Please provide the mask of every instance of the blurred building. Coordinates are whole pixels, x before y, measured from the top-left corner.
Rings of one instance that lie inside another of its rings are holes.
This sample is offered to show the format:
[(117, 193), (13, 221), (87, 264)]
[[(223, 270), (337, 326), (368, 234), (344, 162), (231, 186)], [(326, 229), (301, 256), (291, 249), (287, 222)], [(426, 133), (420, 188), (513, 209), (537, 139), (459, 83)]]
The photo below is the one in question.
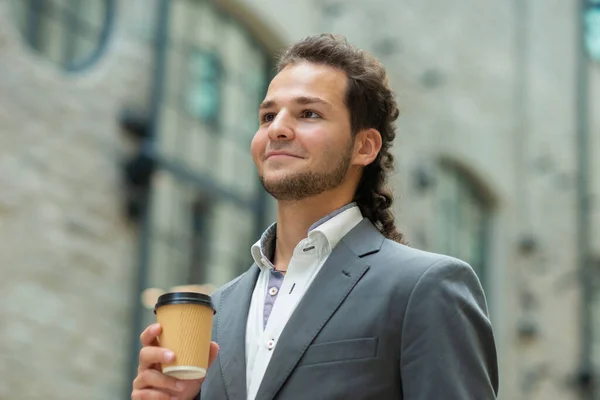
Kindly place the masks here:
[[(140, 330), (154, 319), (152, 312), (141, 304), (145, 289), (194, 284), (221, 285), (250, 266), (250, 246), (274, 217), (274, 206), (258, 182), (248, 148), (257, 125), (257, 109), (272, 75), (276, 52), (305, 35), (325, 31), (344, 34), (353, 43), (374, 53), (387, 67), (402, 109), (396, 146), (397, 170), (394, 178), (398, 224), (415, 247), (450, 254), (468, 261), (478, 273), (487, 292), (501, 360), (501, 400), (576, 399), (581, 376), (582, 350), (588, 349), (594, 365), (600, 360), (600, 314), (592, 320), (592, 341), (584, 345), (582, 310), (589, 298), (581, 295), (580, 242), (589, 241), (589, 266), (600, 260), (600, 213), (594, 196), (588, 214), (578, 214), (578, 130), (588, 121), (590, 165), (587, 177), (590, 193), (600, 193), (600, 112), (581, 113), (583, 100), (589, 98), (589, 110), (600, 110), (600, 67), (589, 65), (589, 81), (578, 80), (578, 5), (576, 1), (544, 0), (490, 2), (429, 0), (411, 1), (312, 0), (289, 2), (270, 0), (6, 0), (0, 3), (0, 285), (4, 298), (0, 305), (0, 399), (127, 399)], [(582, 238), (577, 215), (591, 222), (588, 238)]]

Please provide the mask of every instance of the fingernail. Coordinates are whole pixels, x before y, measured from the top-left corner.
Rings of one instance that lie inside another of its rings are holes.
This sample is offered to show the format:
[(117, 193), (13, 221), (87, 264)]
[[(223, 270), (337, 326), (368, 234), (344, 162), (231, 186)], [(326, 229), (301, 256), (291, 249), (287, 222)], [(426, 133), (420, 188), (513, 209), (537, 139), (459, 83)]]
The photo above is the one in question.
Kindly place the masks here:
[(185, 383), (183, 382), (177, 382), (176, 385), (176, 389), (180, 391), (183, 391), (185, 388)]
[(173, 352), (169, 351), (168, 351), (163, 354), (164, 361), (168, 362), (172, 361), (175, 357), (175, 354)]
[(152, 325), (152, 331), (156, 332), (157, 331), (160, 329), (160, 325), (157, 323), (156, 323)]

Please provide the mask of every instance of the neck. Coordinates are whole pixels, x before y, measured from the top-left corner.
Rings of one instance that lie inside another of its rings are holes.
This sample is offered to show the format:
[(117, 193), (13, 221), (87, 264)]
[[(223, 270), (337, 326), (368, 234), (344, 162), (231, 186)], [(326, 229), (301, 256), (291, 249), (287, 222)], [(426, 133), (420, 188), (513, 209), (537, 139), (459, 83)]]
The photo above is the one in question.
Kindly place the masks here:
[(277, 269), (282, 271), (286, 271), (294, 249), (300, 241), (307, 237), (310, 226), (322, 218), (336, 210), (346, 205), (352, 201), (352, 196), (344, 195), (336, 191), (322, 193), (316, 196), (296, 201), (278, 201), (277, 210), (277, 235), (274, 262)]

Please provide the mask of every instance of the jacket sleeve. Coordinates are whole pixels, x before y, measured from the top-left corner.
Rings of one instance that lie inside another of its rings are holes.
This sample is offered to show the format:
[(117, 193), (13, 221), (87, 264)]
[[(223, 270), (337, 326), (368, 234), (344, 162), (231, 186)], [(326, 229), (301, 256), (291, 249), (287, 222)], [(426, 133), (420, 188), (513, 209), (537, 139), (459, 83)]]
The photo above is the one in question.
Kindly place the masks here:
[(471, 267), (459, 260), (448, 258), (431, 265), (413, 287), (406, 309), (402, 330), (400, 368), (404, 396), (404, 400), (489, 400), (496, 399), (498, 388), (498, 370), (495, 344), (491, 323), (488, 316), (485, 297), (480, 283)]

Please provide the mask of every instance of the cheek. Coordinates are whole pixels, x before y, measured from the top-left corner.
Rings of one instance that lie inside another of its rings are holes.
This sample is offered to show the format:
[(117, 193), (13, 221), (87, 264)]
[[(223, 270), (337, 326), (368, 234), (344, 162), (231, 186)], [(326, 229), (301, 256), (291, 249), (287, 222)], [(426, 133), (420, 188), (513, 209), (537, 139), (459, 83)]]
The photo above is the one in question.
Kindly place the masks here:
[(265, 135), (262, 134), (260, 130), (254, 135), (252, 140), (250, 148), (252, 157), (255, 162), (258, 166), (261, 161), (266, 148), (266, 144)]
[(333, 155), (334, 159), (340, 152), (340, 148), (335, 141), (329, 140), (332, 138), (328, 138), (326, 134), (319, 136), (314, 138), (314, 140), (307, 144), (306, 148), (314, 158), (314, 161), (320, 164), (327, 163), (331, 161)]

